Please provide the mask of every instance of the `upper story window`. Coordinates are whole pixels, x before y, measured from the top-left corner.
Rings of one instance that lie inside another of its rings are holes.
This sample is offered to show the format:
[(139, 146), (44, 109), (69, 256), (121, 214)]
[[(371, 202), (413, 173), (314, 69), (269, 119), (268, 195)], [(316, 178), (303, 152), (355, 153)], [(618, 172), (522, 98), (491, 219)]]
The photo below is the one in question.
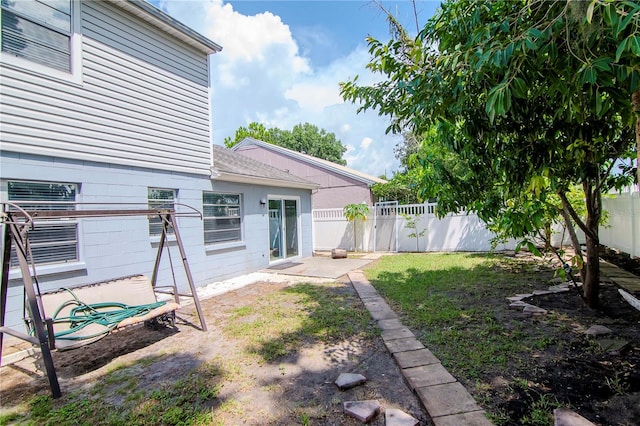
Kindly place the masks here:
[[(73, 262), (79, 260), (78, 228), (77, 220), (72, 219), (36, 220), (34, 229), (28, 231), (30, 244), (34, 262), (38, 265)], [(77, 184), (51, 182), (7, 181), (8, 201), (19, 205), (23, 210), (75, 210)], [(19, 263), (13, 247), (11, 258), (11, 267), (17, 267)]]
[(241, 208), (241, 199), (240, 194), (232, 194), (208, 192), (203, 192), (203, 209), (204, 231), (204, 240), (205, 244), (240, 241), (242, 240), (241, 223), (242, 223)]
[[(174, 208), (174, 203), (176, 202), (177, 194), (177, 190), (173, 189), (155, 188), (148, 188), (148, 205), (149, 209), (153, 209)], [(149, 230), (150, 236), (161, 236), (163, 226), (162, 219), (158, 216), (149, 217)], [(168, 228), (168, 234), (174, 234), (173, 228)]]
[(75, 54), (79, 47), (74, 31), (78, 14), (76, 11), (78, 7), (76, 0), (1, 0), (1, 48), (3, 56), (3, 62), (14, 62), (11, 58), (38, 64), (50, 69), (56, 70), (66, 74), (74, 74), (79, 65)]

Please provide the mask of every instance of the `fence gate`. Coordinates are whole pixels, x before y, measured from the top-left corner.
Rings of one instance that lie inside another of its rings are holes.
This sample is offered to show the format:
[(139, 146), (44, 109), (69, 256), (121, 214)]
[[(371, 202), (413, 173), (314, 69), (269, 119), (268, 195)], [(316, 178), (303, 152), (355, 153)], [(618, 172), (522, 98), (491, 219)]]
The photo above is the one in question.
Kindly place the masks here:
[(398, 235), (398, 201), (391, 201), (389, 202), (377, 202), (374, 206), (374, 230), (373, 247), (374, 251), (397, 252), (399, 244)]

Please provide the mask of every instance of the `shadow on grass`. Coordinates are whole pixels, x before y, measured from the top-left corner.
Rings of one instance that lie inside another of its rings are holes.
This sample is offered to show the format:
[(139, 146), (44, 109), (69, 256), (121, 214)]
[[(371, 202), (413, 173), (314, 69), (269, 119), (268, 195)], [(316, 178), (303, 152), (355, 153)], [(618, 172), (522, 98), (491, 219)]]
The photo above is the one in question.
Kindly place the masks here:
[(279, 363), (285, 355), (291, 362), (295, 359), (298, 350), (306, 345), (320, 342), (330, 345), (337, 342), (370, 339), (379, 333), (372, 322), (368, 312), (364, 308), (352, 289), (343, 285), (337, 286), (306, 284), (300, 284), (285, 289), (276, 296), (278, 309), (274, 308), (275, 299), (264, 301), (263, 311), (251, 318), (249, 329), (254, 332), (254, 337), (248, 345), (248, 351), (258, 355), (267, 363)]
[[(166, 354), (145, 356), (131, 362), (122, 364), (105, 373), (93, 378), (73, 393), (63, 388), (63, 397), (53, 400), (45, 390), (46, 386), (44, 377), (30, 385), (31, 392), (25, 409), (11, 409), (12, 404), (3, 399), (3, 408), (8, 411), (0, 417), (0, 424), (18, 423), (68, 425), (115, 425), (188, 424), (209, 418), (212, 409), (224, 402), (218, 395), (226, 374), (217, 363), (204, 362), (188, 354)], [(20, 394), (20, 389), (10, 386), (2, 389), (5, 396)]]
[[(360, 423), (343, 415), (343, 402), (350, 400), (379, 399), (388, 407), (400, 407), (426, 425), (426, 414), (416, 398), (404, 383), (401, 374), (378, 336), (373, 322), (350, 286), (338, 283), (324, 285), (302, 284), (273, 291), (269, 286), (257, 287), (260, 291), (246, 292), (244, 297), (233, 295), (234, 305), (227, 305), (214, 299), (205, 302), (205, 310), (218, 309), (215, 321), (210, 321), (209, 332), (179, 333), (174, 343), (169, 335), (165, 346), (171, 353), (156, 353), (122, 358), (120, 363), (95, 372), (90, 367), (90, 360), (79, 361), (81, 366), (68, 367), (69, 378), (62, 380), (63, 398), (51, 401), (44, 376), (36, 380), (42, 387), (30, 389), (27, 408), (0, 418), (0, 423), (69, 424), (119, 424), (208, 425), (244, 424), (251, 425), (327, 424), (355, 425)], [(342, 371), (364, 373), (368, 380), (364, 385), (342, 392), (333, 382)], [(192, 339), (199, 339), (197, 348), (181, 349), (180, 345), (189, 344)], [(2, 394), (19, 393), (20, 389), (3, 385)], [(71, 378), (71, 371), (82, 371), (90, 373)], [(384, 425), (384, 415), (369, 424)], [(103, 351), (115, 350), (104, 340)]]

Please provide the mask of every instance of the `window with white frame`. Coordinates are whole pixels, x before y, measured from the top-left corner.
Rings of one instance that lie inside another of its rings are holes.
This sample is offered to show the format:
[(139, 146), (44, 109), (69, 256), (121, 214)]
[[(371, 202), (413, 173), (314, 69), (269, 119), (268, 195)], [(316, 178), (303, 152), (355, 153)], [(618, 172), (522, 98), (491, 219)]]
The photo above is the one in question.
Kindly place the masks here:
[(204, 240), (205, 244), (210, 244), (226, 242), (242, 241), (242, 236), (241, 226), (242, 224), (241, 199), (240, 194), (217, 193), (211, 192), (203, 192), (203, 210), (204, 232)]
[[(70, 219), (53, 219), (51, 220), (36, 220), (34, 229), (28, 231), (30, 244), (34, 262), (38, 265), (73, 262), (79, 260), (78, 235), (78, 224), (76, 220)], [(66, 183), (22, 181), (7, 181), (8, 201), (17, 205), (26, 210), (75, 210), (75, 204), (78, 188), (76, 184)], [(17, 267), (18, 263), (14, 247), (11, 257), (11, 267)]]
[(10, 55), (67, 73), (73, 73), (72, 55), (74, 48), (74, 13), (77, 6), (73, 0), (1, 0), (1, 49), (4, 55)]
[[(157, 188), (148, 188), (148, 205), (149, 209), (162, 209), (164, 208), (173, 209), (177, 196), (177, 190), (173, 189)], [(162, 219), (157, 215), (149, 217), (149, 230), (150, 236), (160, 236), (163, 228)], [(173, 234), (174, 232), (172, 228), (168, 228), (168, 233)]]

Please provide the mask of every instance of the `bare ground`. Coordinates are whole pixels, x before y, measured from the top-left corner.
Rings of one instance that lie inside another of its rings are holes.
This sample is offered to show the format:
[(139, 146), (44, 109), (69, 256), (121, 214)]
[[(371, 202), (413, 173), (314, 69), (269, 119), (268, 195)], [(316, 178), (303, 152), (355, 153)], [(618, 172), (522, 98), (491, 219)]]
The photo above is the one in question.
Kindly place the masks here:
[[(274, 425), (295, 424), (342, 425), (362, 424), (343, 413), (343, 401), (378, 399), (384, 408), (399, 408), (420, 420), (420, 424), (430, 424), (425, 411), (403, 381), (401, 374), (379, 337), (365, 340), (347, 340), (329, 344), (310, 340), (293, 353), (278, 358), (276, 362), (262, 362), (244, 355), (245, 342), (229, 337), (224, 331), (233, 309), (253, 303), (271, 292), (281, 291), (288, 284), (256, 283), (241, 289), (202, 301), (208, 327), (208, 332), (199, 331), (193, 324), (200, 324), (192, 309), (180, 310), (176, 328), (153, 331), (141, 328), (115, 333), (93, 344), (68, 352), (53, 352), (63, 394), (67, 395), (89, 390), (102, 380), (108, 372), (122, 365), (136, 365), (127, 372), (137, 382), (137, 390), (160, 387), (163, 383), (180, 380), (204, 362), (215, 363), (228, 370), (224, 382), (219, 383), (220, 391), (211, 408), (216, 424)], [(35, 371), (34, 360), (30, 358), (9, 367), (1, 367), (0, 373), (2, 409), (6, 410), (26, 401), (36, 394), (48, 394), (48, 385), (42, 371)], [(361, 373), (369, 379), (364, 385), (344, 391), (339, 390), (333, 382), (341, 372)], [(359, 303), (350, 283), (337, 283), (335, 290)], [(112, 404), (119, 405), (127, 394), (114, 391), (107, 396)], [(372, 421), (371, 425), (384, 425), (383, 413)]]

